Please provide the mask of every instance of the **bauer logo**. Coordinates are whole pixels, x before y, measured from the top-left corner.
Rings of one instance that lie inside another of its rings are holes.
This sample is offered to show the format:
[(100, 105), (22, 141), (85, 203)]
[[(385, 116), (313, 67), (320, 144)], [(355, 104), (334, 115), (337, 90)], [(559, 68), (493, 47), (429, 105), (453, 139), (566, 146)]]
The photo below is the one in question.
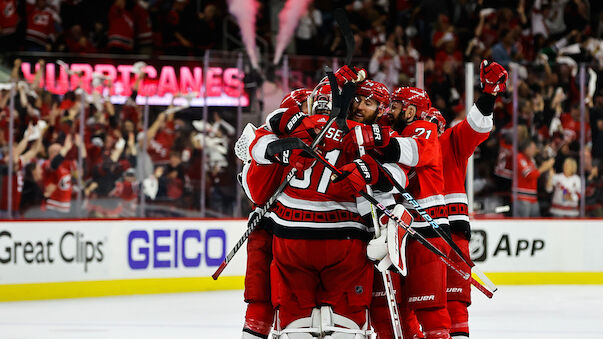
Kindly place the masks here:
[(131, 269), (140, 270), (152, 268), (168, 269), (181, 267), (190, 268), (197, 268), (202, 266), (213, 267), (219, 266), (226, 256), (226, 232), (221, 229), (209, 229), (204, 232), (198, 229), (186, 229), (182, 230), (166, 229), (157, 229), (155, 230), (132, 230), (128, 235), (128, 264)]
[(469, 245), (470, 253), (471, 260), (475, 262), (482, 262), (486, 260), (487, 256), (487, 232), (480, 230), (471, 230), (471, 237)]

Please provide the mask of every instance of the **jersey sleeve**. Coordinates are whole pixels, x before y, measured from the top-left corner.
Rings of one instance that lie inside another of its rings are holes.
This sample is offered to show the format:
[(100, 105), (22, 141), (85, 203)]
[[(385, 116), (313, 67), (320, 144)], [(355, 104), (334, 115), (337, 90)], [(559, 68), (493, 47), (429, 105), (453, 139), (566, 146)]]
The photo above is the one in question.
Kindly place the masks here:
[(452, 149), (455, 154), (455, 159), (464, 160), (468, 159), (473, 153), (479, 144), (480, 144), (488, 138), (489, 134), (493, 127), (493, 119), (492, 115), (486, 116), (482, 115), (476, 105), (474, 104), (469, 111), (465, 120), (453, 127), (452, 126), (451, 137)]
[(427, 166), (433, 163), (437, 158), (437, 156), (440, 152), (437, 134), (437, 125), (427, 122), (425, 124), (421, 124), (414, 130), (418, 131), (411, 137), (394, 137), (385, 151), (388, 162), (394, 162), (411, 167), (418, 167)]

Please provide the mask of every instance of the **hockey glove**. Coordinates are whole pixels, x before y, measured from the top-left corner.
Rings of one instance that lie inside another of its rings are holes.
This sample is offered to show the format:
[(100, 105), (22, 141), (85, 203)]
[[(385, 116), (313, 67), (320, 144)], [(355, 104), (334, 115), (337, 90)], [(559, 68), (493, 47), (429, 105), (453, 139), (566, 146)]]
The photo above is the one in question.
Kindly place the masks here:
[(356, 82), (354, 83), (360, 82), (366, 79), (367, 74), (366, 70), (357, 67), (353, 67), (353, 69), (346, 65), (344, 65), (336, 71), (335, 75), (339, 86), (343, 86), (347, 82)]
[(355, 160), (351, 163), (344, 165), (340, 168), (342, 175), (336, 177), (333, 181), (334, 183), (345, 180), (351, 185), (352, 185), (355, 191), (362, 191), (366, 190), (366, 185), (373, 185), (377, 183), (379, 179), (379, 168), (377, 163), (369, 155), (365, 155), (360, 158)]
[(265, 157), (267, 159), (273, 163), (277, 163), (286, 166), (291, 165), (297, 168), (299, 174), (301, 173), (306, 169), (312, 166), (314, 162), (314, 158), (307, 154), (305, 151), (298, 149), (290, 143), (288, 138), (283, 138), (271, 142), (266, 146)]
[(496, 96), (500, 92), (504, 92), (506, 88), (506, 83), (508, 76), (507, 71), (500, 64), (486, 60), (483, 60), (480, 65), (480, 78), (482, 90), (485, 93), (490, 94)]
[(313, 140), (317, 134), (315, 130), (316, 126), (315, 122), (306, 114), (302, 112), (297, 107), (293, 107), (286, 110), (282, 115), (273, 117), (269, 122), (273, 131), (279, 136), (296, 137), (305, 140)]
[[(381, 126), (377, 124), (371, 125), (357, 125), (351, 133), (347, 133), (342, 140), (344, 152), (348, 154), (356, 154), (359, 146), (364, 146), (366, 151), (376, 148), (381, 148), (387, 146), (390, 141), (390, 136), (391, 128), (387, 126)], [(358, 140), (357, 133), (361, 133), (362, 137), (362, 143)]]

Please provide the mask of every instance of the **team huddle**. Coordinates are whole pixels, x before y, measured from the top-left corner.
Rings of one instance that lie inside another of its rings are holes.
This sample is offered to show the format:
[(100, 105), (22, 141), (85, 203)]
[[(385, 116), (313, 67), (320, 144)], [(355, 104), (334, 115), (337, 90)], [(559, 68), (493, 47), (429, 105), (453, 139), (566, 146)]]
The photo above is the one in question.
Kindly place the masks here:
[[(380, 338), (469, 338), (468, 309), (471, 302), (469, 281), (461, 272), (471, 272), (471, 267), (451, 248), (450, 237), (468, 259), (470, 232), (466, 193), (464, 183), (468, 159), (480, 143), (487, 139), (493, 125), (492, 111), (497, 94), (504, 91), (507, 72), (498, 63), (483, 61), (480, 67), (482, 93), (461, 122), (446, 130), (446, 120), (432, 104), (425, 90), (412, 87), (397, 87), (390, 92), (385, 85), (366, 78), (366, 71), (355, 67), (342, 66), (330, 81), (324, 78), (314, 90), (300, 89), (292, 91), (251, 138), (240, 180), (247, 195), (257, 207), (266, 204), (283, 181), (289, 181), (257, 228), (249, 234), (244, 298), (248, 304), (242, 338), (267, 338), (270, 333), (279, 338), (369, 338), (373, 332)], [(462, 270), (454, 270), (415, 236), (408, 237), (413, 229)], [(298, 138), (312, 148), (287, 147), (290, 138)], [(354, 83), (350, 106), (346, 105), (346, 89), (350, 83)], [(344, 111), (347, 118), (332, 122), (336, 108)], [(396, 330), (396, 322), (402, 333)]]

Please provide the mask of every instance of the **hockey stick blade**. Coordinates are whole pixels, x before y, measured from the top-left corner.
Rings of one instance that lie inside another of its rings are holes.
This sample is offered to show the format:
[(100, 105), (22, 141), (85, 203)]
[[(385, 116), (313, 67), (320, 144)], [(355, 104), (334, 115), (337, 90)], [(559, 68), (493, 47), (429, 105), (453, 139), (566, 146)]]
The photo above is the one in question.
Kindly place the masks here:
[(380, 161), (375, 159), (375, 161), (378, 165), (389, 178), (389, 180), (402, 195), (407, 202), (412, 205), (422, 218), (430, 224), (434, 230), (453, 250), (461, 259), (464, 263), (468, 265), (479, 278), (494, 292), (496, 292), (497, 288), (493, 282), (475, 265), (471, 259), (467, 257), (453, 240), (448, 233), (442, 230), (440, 226), (425, 210), (414, 198), (395, 178)]
[(334, 12), (334, 17), (338, 25), (345, 43), (346, 47), (346, 52), (345, 65), (350, 65), (352, 57), (355, 50), (355, 41), (345, 10), (341, 8), (337, 8)]

